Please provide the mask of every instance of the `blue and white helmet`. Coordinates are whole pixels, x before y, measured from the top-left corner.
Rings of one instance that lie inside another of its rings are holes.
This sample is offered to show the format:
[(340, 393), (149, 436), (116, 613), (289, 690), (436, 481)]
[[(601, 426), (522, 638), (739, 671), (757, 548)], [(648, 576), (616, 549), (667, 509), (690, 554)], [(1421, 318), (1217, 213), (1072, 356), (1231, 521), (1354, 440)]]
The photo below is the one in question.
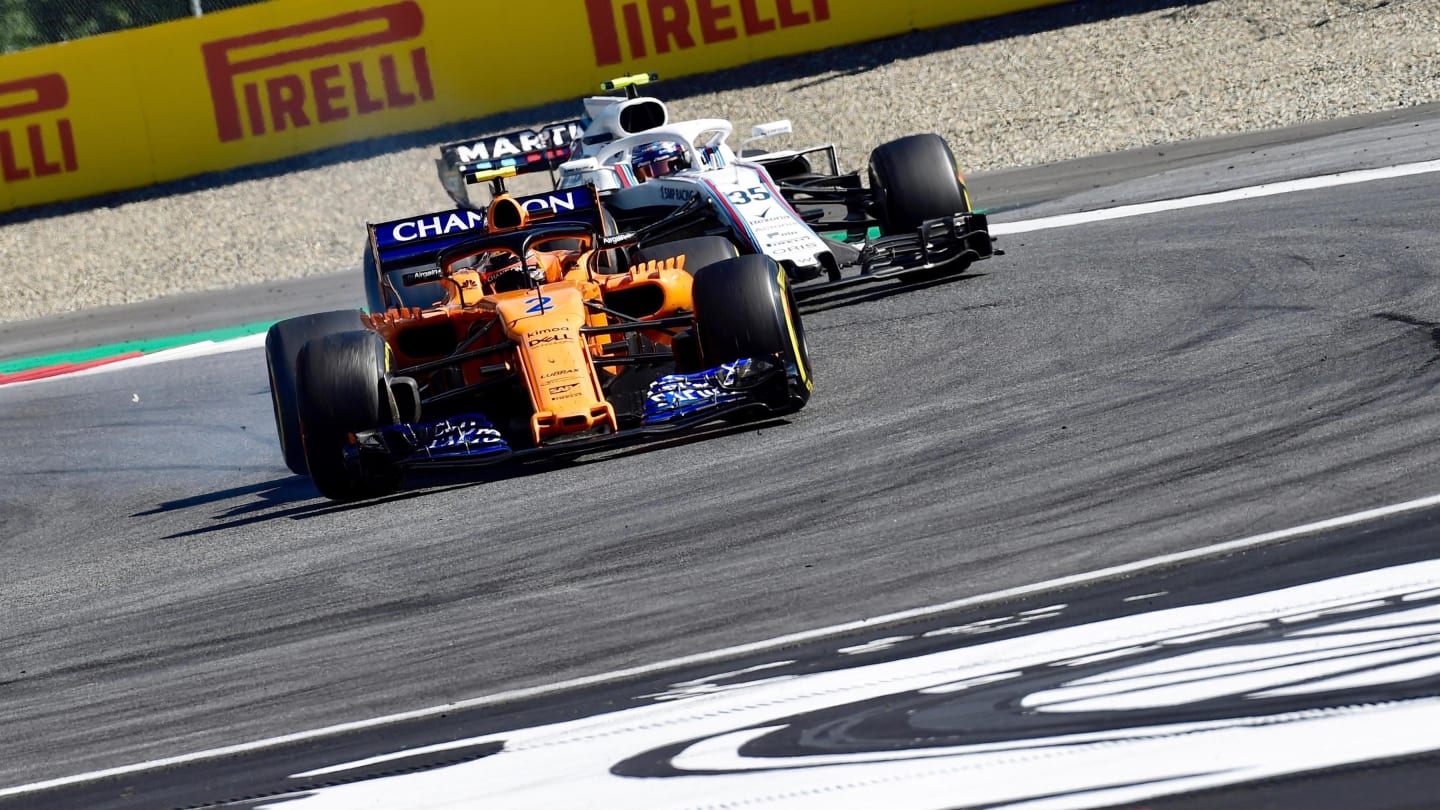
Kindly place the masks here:
[(688, 168), (689, 164), (685, 148), (682, 144), (674, 141), (655, 141), (635, 147), (631, 153), (631, 164), (641, 181), (657, 177), (663, 177)]

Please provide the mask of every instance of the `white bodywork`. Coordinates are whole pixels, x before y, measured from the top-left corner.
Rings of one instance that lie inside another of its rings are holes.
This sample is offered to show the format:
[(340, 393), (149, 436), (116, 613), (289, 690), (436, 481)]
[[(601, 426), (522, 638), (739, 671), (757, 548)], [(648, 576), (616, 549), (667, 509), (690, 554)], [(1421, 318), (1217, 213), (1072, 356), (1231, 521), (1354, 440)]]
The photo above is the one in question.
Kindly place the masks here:
[[(718, 217), (732, 227), (735, 237), (748, 243), (754, 252), (804, 268), (821, 267), (819, 256), (829, 252), (828, 244), (792, 209), (762, 165), (738, 158), (726, 142), (734, 126), (724, 119), (702, 119), (669, 123), (668, 111), (663, 114), (666, 124), (630, 134), (619, 123), (620, 112), (630, 103), (664, 104), (649, 97), (591, 106), (587, 99), (587, 112), (593, 117), (573, 159), (559, 167), (558, 187), (565, 188), (590, 183), (603, 191), (625, 188), (644, 189), (626, 192), (626, 202), (633, 205), (679, 207), (698, 194), (709, 200)], [(674, 174), (641, 182), (630, 165), (633, 148), (658, 141), (673, 141), (685, 147), (689, 167)], [(788, 132), (788, 127), (776, 128), (757, 137)]]

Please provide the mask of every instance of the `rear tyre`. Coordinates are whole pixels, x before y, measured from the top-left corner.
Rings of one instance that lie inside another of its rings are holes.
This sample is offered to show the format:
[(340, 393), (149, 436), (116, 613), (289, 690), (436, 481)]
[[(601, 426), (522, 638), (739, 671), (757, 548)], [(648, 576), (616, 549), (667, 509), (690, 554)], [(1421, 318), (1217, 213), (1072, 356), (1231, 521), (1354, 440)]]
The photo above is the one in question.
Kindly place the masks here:
[(345, 452), (351, 434), (395, 423), (395, 415), (386, 378), (388, 351), (382, 336), (366, 329), (323, 336), (312, 340), (302, 348), (297, 362), (300, 429), (305, 459), (311, 479), (322, 495), (335, 500), (352, 500), (386, 494), (399, 488), (399, 472), (385, 463), (363, 457), (347, 463)]
[(313, 314), (285, 320), (271, 326), (266, 336), (265, 349), (271, 389), (273, 410), (277, 433), (287, 468), (297, 475), (308, 475), (299, 430), (299, 414), (297, 400), (297, 361), (300, 350), (309, 340), (328, 334), (361, 328), (360, 314), (359, 310), (343, 310)]
[(916, 134), (883, 144), (872, 152), (869, 164), (870, 187), (876, 199), (878, 217), (886, 234), (892, 234), (916, 231), (926, 220), (970, 211), (969, 202), (952, 153), (943, 138), (934, 134)]
[(684, 270), (693, 275), (701, 268), (739, 256), (737, 248), (729, 240), (719, 236), (701, 236), (667, 242), (644, 247), (630, 251), (632, 264), (636, 265), (653, 260), (665, 260), (683, 255), (686, 257)]
[(767, 256), (744, 255), (702, 267), (696, 274), (692, 291), (700, 352), (706, 366), (712, 367), (744, 358), (769, 359), (779, 362), (786, 372), (784, 384), (777, 387), (767, 403), (772, 410), (786, 413), (798, 410), (808, 402), (813, 385), (811, 367), (802, 323), (783, 269)]

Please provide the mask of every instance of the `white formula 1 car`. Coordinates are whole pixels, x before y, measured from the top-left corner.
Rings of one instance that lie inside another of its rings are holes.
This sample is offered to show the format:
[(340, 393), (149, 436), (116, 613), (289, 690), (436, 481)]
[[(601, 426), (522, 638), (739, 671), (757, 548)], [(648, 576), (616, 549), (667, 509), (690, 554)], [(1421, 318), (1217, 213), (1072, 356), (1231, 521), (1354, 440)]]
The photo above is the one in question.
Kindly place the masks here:
[(767, 254), (788, 271), (798, 296), (863, 282), (961, 272), (973, 262), (996, 255), (984, 214), (975, 213), (950, 148), (938, 134), (916, 134), (883, 144), (871, 152), (866, 172), (840, 173), (834, 145), (797, 150), (765, 151), (746, 149), (745, 144), (791, 132), (788, 120), (756, 126), (737, 155), (727, 143), (734, 126), (723, 118), (672, 122), (664, 102), (636, 91), (655, 76), (643, 74), (605, 83), (605, 90), (625, 89), (625, 96), (605, 95), (586, 98), (584, 118), (446, 145), (437, 164), (443, 185), (461, 207), (472, 211), (484, 204), (470, 199), (469, 187), (508, 176), (548, 169), (558, 190), (593, 184), (601, 193), (604, 207), (619, 232), (642, 231), (640, 258), (648, 258), (647, 247), (669, 255), (673, 250), (657, 246), (705, 236), (723, 236), (738, 254)]

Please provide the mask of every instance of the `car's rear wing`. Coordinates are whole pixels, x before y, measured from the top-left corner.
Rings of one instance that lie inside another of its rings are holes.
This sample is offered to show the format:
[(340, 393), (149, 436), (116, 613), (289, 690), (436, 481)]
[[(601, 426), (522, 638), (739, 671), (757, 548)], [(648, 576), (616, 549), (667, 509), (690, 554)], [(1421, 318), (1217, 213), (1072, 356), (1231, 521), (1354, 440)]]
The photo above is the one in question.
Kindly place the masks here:
[(436, 163), (441, 182), (449, 195), (462, 207), (479, 207), (480, 203), (470, 200), (468, 189), (474, 174), (513, 167), (518, 174), (553, 170), (570, 158), (572, 144), (582, 138), (584, 120), (576, 119), (548, 124), (537, 129), (527, 129), (443, 145)]
[[(484, 232), (485, 212), (462, 208), (436, 212), (368, 226), (371, 249), (375, 252), (376, 264), (382, 274), (399, 269), (411, 269), (433, 264), (442, 251)], [(557, 223), (575, 222), (587, 224), (598, 233), (603, 227), (598, 195), (593, 186), (585, 185), (516, 198), (516, 202), (524, 209), (532, 222)]]
[[(366, 272), (367, 298), (372, 311), (398, 307), (431, 307), (443, 300), (446, 290), (438, 273), (432, 273), (442, 252), (463, 242), (485, 234), (485, 212), (469, 208), (461, 208), (368, 225)], [(597, 190), (591, 184), (514, 198), (526, 212), (528, 220), (537, 224), (584, 223), (596, 233), (603, 233), (603, 218)]]

